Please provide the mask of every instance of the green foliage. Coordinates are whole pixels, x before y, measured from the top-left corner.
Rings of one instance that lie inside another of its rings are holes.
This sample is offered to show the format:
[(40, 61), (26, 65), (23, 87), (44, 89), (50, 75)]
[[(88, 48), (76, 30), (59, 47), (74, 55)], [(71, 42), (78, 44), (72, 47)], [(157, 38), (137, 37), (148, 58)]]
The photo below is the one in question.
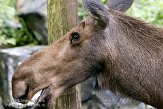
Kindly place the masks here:
[(0, 48), (5, 47), (10, 47), (26, 45), (33, 44), (38, 44), (38, 43), (32, 36), (30, 32), (29, 34), (27, 27), (22, 19), (21, 19), (17, 17), (16, 16), (16, 11), (14, 7), (14, 4), (15, 0), (0, 0)]
[(2, 35), (1, 31), (0, 33), (1, 37), (0, 38), (0, 45), (5, 45), (10, 44), (15, 45), (16, 43), (15, 39), (13, 38), (8, 38), (4, 35)]
[(83, 4), (81, 0), (80, 0), (78, 4), (78, 16), (81, 21), (86, 15), (87, 17), (87, 14), (84, 9), (83, 6)]
[(4, 45), (8, 45), (9, 44), (14, 45), (16, 44), (16, 40), (13, 38), (7, 37), (4, 33), (8, 31), (8, 30), (4, 28), (7, 28), (7, 25), (10, 25), (11, 27), (12, 23), (12, 19), (14, 19), (14, 15), (15, 11), (13, 7), (12, 9), (12, 4), (13, 0), (0, 0), (0, 46)]
[(135, 0), (135, 1), (132, 7), (128, 12), (128, 14), (132, 16), (140, 19), (147, 22), (155, 24), (161, 26), (163, 26), (163, 0)]

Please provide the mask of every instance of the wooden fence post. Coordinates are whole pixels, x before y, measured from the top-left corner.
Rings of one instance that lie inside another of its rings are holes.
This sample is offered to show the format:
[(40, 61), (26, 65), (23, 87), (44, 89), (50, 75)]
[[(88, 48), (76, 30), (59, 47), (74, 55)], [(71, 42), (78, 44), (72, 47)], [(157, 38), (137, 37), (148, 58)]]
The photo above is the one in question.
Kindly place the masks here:
[[(77, 0), (48, 0), (48, 31), (49, 39), (48, 37), (49, 44), (51, 44), (57, 39), (61, 36), (62, 36), (67, 32), (73, 27), (76, 26), (77, 22)], [(56, 104), (57, 105), (53, 106), (53, 109), (81, 109), (81, 103), (80, 96), (79, 85), (75, 86), (74, 87), (67, 90), (57, 99)]]

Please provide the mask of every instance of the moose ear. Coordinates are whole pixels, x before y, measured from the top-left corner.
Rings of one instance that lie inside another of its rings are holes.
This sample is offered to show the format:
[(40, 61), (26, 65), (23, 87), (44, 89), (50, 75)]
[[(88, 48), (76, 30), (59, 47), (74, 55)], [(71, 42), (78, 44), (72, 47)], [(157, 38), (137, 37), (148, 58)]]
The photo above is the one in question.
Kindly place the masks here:
[(103, 22), (104, 23), (106, 23), (107, 19), (107, 15), (109, 14), (108, 11), (108, 9), (101, 4), (99, 0), (83, 0), (83, 3), (85, 8), (89, 15), (90, 15), (96, 19)]
[(111, 9), (123, 12), (125, 12), (130, 8), (134, 1), (135, 0), (109, 0), (108, 3), (108, 8)]

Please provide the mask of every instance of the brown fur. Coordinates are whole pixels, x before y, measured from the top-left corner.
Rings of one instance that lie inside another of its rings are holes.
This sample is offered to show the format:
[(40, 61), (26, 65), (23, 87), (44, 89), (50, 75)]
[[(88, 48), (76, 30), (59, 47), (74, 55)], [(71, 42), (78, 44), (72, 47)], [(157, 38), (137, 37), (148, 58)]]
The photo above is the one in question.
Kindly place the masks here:
[(148, 24), (143, 23), (143, 22), (119, 13), (112, 12), (112, 16), (108, 25), (109, 25), (108, 29), (106, 29), (110, 34), (107, 43), (108, 43), (108, 47), (111, 51), (109, 52), (112, 52), (111, 59), (111, 64), (110, 61), (106, 61), (108, 70), (109, 70), (99, 76), (99, 81), (102, 81), (102, 86), (108, 87), (114, 91), (114, 92), (117, 91), (140, 101), (142, 101), (149, 104), (159, 108), (163, 108), (163, 92), (162, 94), (163, 86), (163, 82), (161, 78), (163, 77), (163, 65), (162, 67), (163, 57), (162, 55), (163, 51), (163, 30), (160, 28), (155, 27)]
[[(100, 21), (99, 21), (92, 17), (88, 17), (77, 26), (68, 33), (53, 44), (45, 49), (34, 54), (20, 65), (17, 69), (13, 77), (12, 83), (13, 87), (13, 94), (14, 98), (22, 98), (20, 97), (26, 94), (25, 100), (26, 99), (30, 100), (33, 95), (38, 91), (47, 87), (50, 87), (50, 91), (47, 96), (51, 96), (50, 103), (53, 103), (56, 98), (66, 89), (75, 85), (83, 81), (93, 75), (97, 76), (99, 85), (103, 88), (113, 90), (111, 91), (121, 93), (134, 99), (141, 101), (156, 107), (160, 109), (163, 108), (163, 59), (163, 29), (156, 27), (150, 25), (138, 20), (127, 16), (121, 13), (114, 11), (109, 10), (107, 15), (105, 16), (107, 19), (106, 25), (100, 25)], [(80, 35), (80, 40), (74, 44), (71, 43), (71, 36), (74, 32)]]

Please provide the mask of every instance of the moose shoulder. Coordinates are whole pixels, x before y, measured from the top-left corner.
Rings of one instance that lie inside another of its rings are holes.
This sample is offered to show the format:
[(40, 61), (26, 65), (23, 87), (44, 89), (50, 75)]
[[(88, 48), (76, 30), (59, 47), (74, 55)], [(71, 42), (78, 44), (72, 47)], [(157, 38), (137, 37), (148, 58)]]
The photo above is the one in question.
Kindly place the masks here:
[(126, 16), (122, 12), (126, 11), (130, 7), (134, 0), (118, 0), (115, 2), (109, 1), (108, 9), (101, 4), (96, 0), (83, 0), (86, 10), (91, 15), (81, 22), (78, 26), (74, 28), (68, 33), (53, 44), (45, 49), (34, 54), (23, 62), (16, 70), (12, 80), (13, 92), (13, 97), (19, 99), (25, 99), (30, 100), (34, 95), (34, 94), (40, 90), (43, 90), (38, 102), (44, 99), (48, 100), (49, 105), (54, 103), (55, 100), (64, 90), (77, 84), (92, 76), (96, 76), (97, 78), (98, 84), (101, 88), (110, 90), (115, 93), (120, 93), (127, 96), (151, 105), (157, 108), (162, 109), (163, 107), (163, 79), (162, 81), (163, 73), (163, 29), (156, 27), (150, 25), (131, 17)]

